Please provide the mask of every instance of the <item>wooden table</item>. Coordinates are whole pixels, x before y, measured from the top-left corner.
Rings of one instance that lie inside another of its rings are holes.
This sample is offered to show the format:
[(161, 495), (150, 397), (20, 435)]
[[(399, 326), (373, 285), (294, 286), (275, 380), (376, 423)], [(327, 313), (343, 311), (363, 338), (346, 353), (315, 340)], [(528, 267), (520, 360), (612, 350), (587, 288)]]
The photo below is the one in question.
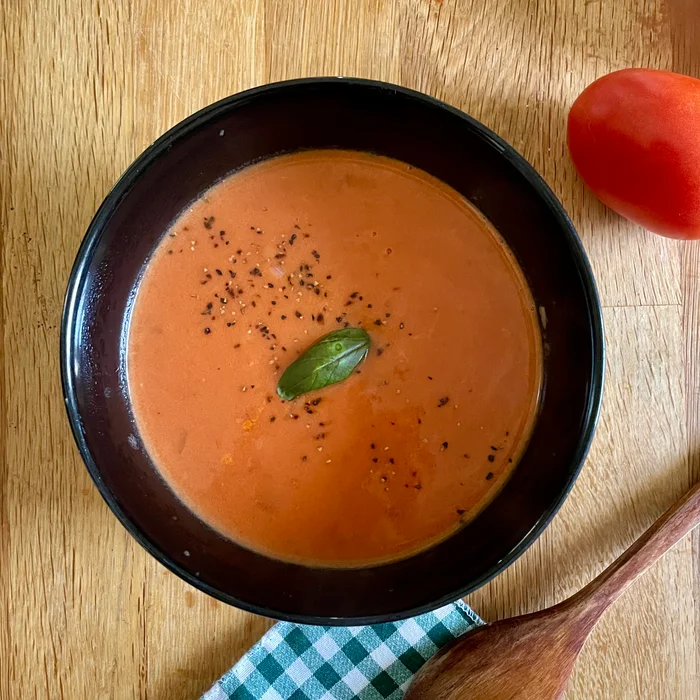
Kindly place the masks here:
[[(264, 82), (309, 75), (357, 75), (395, 82), (432, 94), (474, 115), (518, 148), (546, 178), (572, 216), (593, 262), (604, 307), (608, 347), (607, 384), (601, 421), (590, 457), (569, 499), (545, 534), (515, 565), (468, 600), (488, 620), (534, 610), (564, 598), (592, 578), (700, 475), (700, 245), (663, 240), (621, 220), (586, 193), (567, 156), (564, 137), (567, 107), (588, 82), (612, 69), (640, 65), (700, 74), (698, 0), (552, 0), (133, 0), (3, 0), (0, 12), (0, 218), (1, 246), (0, 327), (0, 698), (187, 700), (199, 696), (271, 623), (220, 604), (186, 585), (147, 556), (112, 516), (91, 483), (74, 446), (63, 409), (58, 370), (59, 317), (67, 276), (80, 239), (102, 198), (128, 164), (165, 129), (214, 100)], [(698, 700), (700, 696), (700, 536), (697, 532), (676, 547), (608, 613), (585, 648), (566, 696), (569, 700)]]

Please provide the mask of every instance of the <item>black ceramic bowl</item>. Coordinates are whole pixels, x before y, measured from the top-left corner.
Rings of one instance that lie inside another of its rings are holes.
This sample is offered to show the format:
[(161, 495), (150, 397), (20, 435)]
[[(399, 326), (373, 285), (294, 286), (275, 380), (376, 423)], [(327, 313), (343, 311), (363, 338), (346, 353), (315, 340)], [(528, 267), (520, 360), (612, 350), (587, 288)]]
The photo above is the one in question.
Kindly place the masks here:
[[(548, 186), (518, 153), (478, 122), (459, 111), (426, 96), (391, 85), (352, 79), (310, 79), (264, 86), (230, 97), (206, 108), (174, 127), (137, 159), (106, 198), (87, 231), (69, 280), (61, 336), (61, 369), (66, 404), (75, 439), (91, 475), (105, 500), (127, 529), (158, 560), (189, 583), (226, 602), (267, 616), (304, 622), (342, 624), (385, 621), (427, 611), (478, 588), (514, 561), (541, 533), (566, 497), (581, 467), (593, 435), (601, 399), (604, 349), (600, 307), (590, 267), (574, 228)], [(505, 488), (476, 519), (440, 545), (399, 562), (352, 570), (314, 568), (277, 561), (253, 552), (219, 535), (187, 509), (161, 479), (143, 448), (131, 414), (124, 370), (125, 339), (129, 310), (144, 263), (173, 219), (205, 190), (228, 173), (254, 161), (301, 149), (333, 147), (368, 151), (399, 159), (429, 172), (460, 192), (487, 216), (504, 237), (522, 266), (536, 301), (546, 310), (545, 379), (539, 416), (527, 451)]]

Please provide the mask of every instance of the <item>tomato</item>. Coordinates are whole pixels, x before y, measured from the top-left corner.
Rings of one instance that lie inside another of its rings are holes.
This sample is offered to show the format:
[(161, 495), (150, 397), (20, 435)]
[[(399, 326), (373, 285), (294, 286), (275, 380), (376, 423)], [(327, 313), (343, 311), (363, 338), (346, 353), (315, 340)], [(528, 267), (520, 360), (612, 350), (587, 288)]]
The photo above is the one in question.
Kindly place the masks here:
[(573, 162), (587, 185), (605, 204), (623, 216), (658, 234), (676, 238), (700, 238), (700, 80), (670, 72), (644, 69), (626, 69), (604, 76), (587, 87), (571, 107), (568, 120), (568, 145)]

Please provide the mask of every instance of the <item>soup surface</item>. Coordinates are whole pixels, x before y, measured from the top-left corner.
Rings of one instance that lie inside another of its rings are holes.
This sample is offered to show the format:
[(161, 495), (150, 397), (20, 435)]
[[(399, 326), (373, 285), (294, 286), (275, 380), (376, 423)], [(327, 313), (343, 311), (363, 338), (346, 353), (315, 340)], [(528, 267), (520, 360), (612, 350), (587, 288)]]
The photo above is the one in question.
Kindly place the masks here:
[[(135, 418), (147, 451), (169, 485), (206, 522), (225, 535), (253, 549), (281, 559), (321, 565), (354, 566), (407, 556), (445, 537), (483, 508), (508, 478), (531, 432), (541, 380), (541, 344), (534, 304), (519, 267), (495, 230), (455, 191), (424, 172), (394, 160), (358, 152), (312, 151), (273, 158), (235, 173), (208, 191), (175, 221), (150, 260), (135, 300), (128, 336), (128, 380)], [(275, 391), (283, 370), (319, 337), (346, 326), (365, 328), (373, 341), (368, 357), (347, 380), (284, 403)]]

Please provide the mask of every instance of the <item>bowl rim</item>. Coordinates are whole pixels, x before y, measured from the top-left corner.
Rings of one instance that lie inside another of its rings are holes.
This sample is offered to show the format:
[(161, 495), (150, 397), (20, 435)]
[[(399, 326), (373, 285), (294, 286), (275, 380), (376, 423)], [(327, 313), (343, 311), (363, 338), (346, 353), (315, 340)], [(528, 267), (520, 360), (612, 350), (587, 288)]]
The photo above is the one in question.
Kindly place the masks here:
[[(511, 565), (538, 539), (562, 506), (580, 473), (591, 445), (600, 414), (605, 373), (605, 344), (602, 309), (592, 268), (580, 238), (563, 206), (542, 177), (528, 161), (507, 142), (480, 122), (463, 111), (429, 95), (388, 82), (354, 77), (311, 77), (268, 83), (228, 96), (202, 108), (170, 128), (139, 155), (123, 173), (108, 193), (92, 219), (77, 252), (68, 280), (61, 319), (60, 344), (60, 369), (63, 397), (72, 433), (83, 461), (102, 498), (124, 527), (144, 549), (169, 570), (191, 585), (221, 601), (252, 613), (280, 620), (305, 624), (360, 625), (393, 621), (429, 612), (465, 596), (483, 586)], [(236, 108), (260, 96), (284, 88), (338, 85), (363, 87), (399, 95), (445, 111), (461, 120), (474, 132), (496, 149), (522, 176), (549, 208), (569, 246), (574, 264), (578, 270), (588, 311), (592, 354), (592, 361), (587, 409), (569, 470), (569, 477), (558, 497), (509, 553), (479, 578), (433, 601), (402, 612), (355, 617), (336, 617), (286, 613), (238, 599), (203, 581), (174, 561), (142, 532), (120, 507), (114, 495), (102, 481), (100, 471), (87, 446), (70, 369), (74, 357), (68, 340), (73, 336), (77, 310), (86, 281), (85, 273), (103, 227), (142, 172), (168, 150), (170, 143), (220, 114)]]

